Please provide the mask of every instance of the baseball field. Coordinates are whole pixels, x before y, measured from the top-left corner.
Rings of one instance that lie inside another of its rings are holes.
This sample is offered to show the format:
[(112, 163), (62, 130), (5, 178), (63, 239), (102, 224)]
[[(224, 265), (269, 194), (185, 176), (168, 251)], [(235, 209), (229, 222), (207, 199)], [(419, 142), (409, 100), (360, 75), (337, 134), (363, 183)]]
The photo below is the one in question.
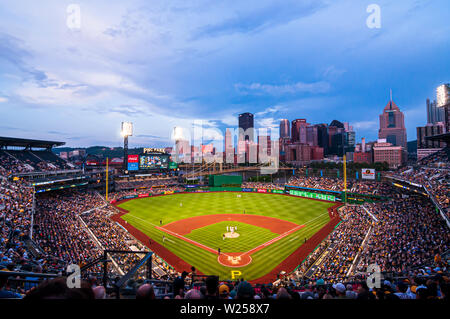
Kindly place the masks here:
[(190, 271), (190, 266), (194, 266), (201, 274), (218, 275), (222, 280), (241, 278), (254, 282), (272, 280), (279, 271), (292, 271), (328, 234), (338, 222), (337, 214), (333, 213), (336, 203), (308, 199), (289, 195), (239, 192), (212, 192), (208, 193), (181, 193), (128, 200), (115, 204), (123, 212), (112, 217), (133, 235), (179, 271)]

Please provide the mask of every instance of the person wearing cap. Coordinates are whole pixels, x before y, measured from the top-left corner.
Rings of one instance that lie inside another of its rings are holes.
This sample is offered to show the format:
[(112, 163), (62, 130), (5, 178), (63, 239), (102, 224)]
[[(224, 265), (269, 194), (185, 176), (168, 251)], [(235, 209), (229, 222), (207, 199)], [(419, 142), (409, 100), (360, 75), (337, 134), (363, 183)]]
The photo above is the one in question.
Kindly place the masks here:
[(230, 295), (230, 291), (229, 287), (225, 284), (223, 284), (219, 286), (219, 298), (222, 299), (231, 299)]
[(357, 294), (354, 290), (353, 292), (353, 288), (351, 284), (347, 284), (346, 289), (346, 293), (345, 293), (347, 298), (350, 299), (355, 299), (357, 298)]
[(346, 288), (344, 284), (343, 283), (339, 283), (333, 286), (333, 287), (336, 291), (336, 298), (334, 299), (346, 299)]

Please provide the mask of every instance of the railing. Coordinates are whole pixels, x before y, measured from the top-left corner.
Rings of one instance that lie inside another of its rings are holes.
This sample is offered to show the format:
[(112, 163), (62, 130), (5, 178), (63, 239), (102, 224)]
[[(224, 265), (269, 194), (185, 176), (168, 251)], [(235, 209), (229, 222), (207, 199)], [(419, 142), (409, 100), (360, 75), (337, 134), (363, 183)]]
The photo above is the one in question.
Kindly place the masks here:
[(120, 299), (121, 295), (135, 295), (136, 291), (132, 288), (124, 288), (125, 284), (135, 277), (142, 268), (146, 266), (145, 275), (146, 278), (144, 283), (152, 284), (153, 288), (155, 291), (155, 295), (161, 298), (166, 296), (173, 297), (173, 290), (172, 281), (157, 280), (152, 278), (153, 265), (152, 261), (153, 253), (151, 252), (128, 251), (112, 250), (104, 250), (104, 259), (109, 254), (119, 253), (120, 254), (141, 254), (145, 253), (145, 256), (140, 260), (122, 277), (108, 286), (107, 265), (107, 261), (104, 262), (103, 286), (110, 292), (114, 292), (116, 299)]

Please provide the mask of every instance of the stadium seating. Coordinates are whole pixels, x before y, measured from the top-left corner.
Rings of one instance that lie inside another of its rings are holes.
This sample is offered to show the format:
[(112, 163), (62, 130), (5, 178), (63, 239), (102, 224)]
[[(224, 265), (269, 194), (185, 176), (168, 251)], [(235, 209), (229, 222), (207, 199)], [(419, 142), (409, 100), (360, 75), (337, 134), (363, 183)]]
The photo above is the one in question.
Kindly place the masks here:
[[(222, 299), (251, 297), (277, 299), (448, 299), (448, 262), (450, 241), (448, 227), (432, 201), (418, 195), (395, 193), (390, 186), (382, 182), (349, 181), (349, 190), (363, 194), (389, 195), (390, 201), (345, 206), (339, 212), (342, 221), (326, 239), (304, 260), (298, 260), (299, 266), (294, 272), (282, 274), (267, 284), (250, 286), (247, 282), (218, 281), (211, 276), (198, 281), (194, 268), (190, 273), (180, 274), (159, 257), (154, 258), (155, 266), (151, 271), (153, 279), (161, 281), (149, 287), (145, 270), (139, 270), (123, 284), (123, 291), (135, 298), (191, 298)], [(31, 298), (42, 298), (47, 290), (38, 288), (29, 293), (29, 288), (35, 284), (14, 283), (14, 278), (3, 272), (34, 273), (36, 277), (64, 272), (68, 264), (74, 263), (88, 267), (83, 276), (86, 285), (98, 286), (88, 298), (113, 297), (109, 284), (103, 288), (102, 254), (106, 250), (135, 250), (143, 254), (137, 255), (110, 254), (107, 269), (109, 281), (132, 270), (134, 266), (149, 250), (109, 217), (117, 212), (114, 207), (108, 205), (101, 194), (92, 190), (82, 189), (34, 194), (25, 180), (11, 180), (11, 172), (22, 172), (31, 169), (49, 169), (50, 163), (60, 169), (66, 164), (47, 151), (0, 151), (0, 277), (9, 279), (0, 288), (0, 295)], [(443, 150), (410, 167), (393, 172), (392, 176), (422, 184), (448, 214), (449, 203), (447, 150)], [(156, 178), (151, 180), (123, 181), (124, 187), (109, 195), (110, 200), (148, 192), (156, 194), (166, 191), (181, 191), (185, 189), (173, 179)], [(341, 191), (344, 186), (341, 179), (293, 176), (289, 181), (289, 185)], [(379, 265), (385, 277), (381, 288), (369, 289), (366, 284), (367, 268), (372, 263)], [(284, 185), (254, 182), (241, 185), (250, 188), (283, 189)], [(58, 284), (58, 279), (53, 279), (40, 285)], [(138, 187), (164, 186), (160, 188), (134, 190)], [(171, 287), (170, 293), (163, 293), (163, 285)]]

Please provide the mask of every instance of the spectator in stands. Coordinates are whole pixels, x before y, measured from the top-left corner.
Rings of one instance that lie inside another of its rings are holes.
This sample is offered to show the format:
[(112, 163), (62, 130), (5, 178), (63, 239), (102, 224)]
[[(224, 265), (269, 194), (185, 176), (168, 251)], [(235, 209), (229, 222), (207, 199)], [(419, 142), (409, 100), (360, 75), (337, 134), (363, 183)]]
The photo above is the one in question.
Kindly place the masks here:
[(233, 299), (230, 296), (230, 290), (228, 286), (229, 285), (223, 284), (219, 286), (219, 298), (222, 299)]
[(204, 297), (200, 291), (196, 289), (190, 289), (190, 290), (186, 292), (184, 299), (204, 299)]
[(0, 299), (21, 299), (22, 297), (23, 296), (19, 294), (8, 290), (6, 288), (8, 280), (8, 277), (5, 275), (0, 275)]
[(249, 299), (253, 299), (254, 295), (255, 294), (254, 289), (250, 283), (246, 281), (243, 281), (238, 284), (236, 292), (236, 299), (246, 300)]
[(174, 280), (173, 285), (174, 296), (181, 295), (182, 295), (185, 288), (185, 280), (188, 274), (186, 271), (182, 271), (184, 272)]
[(142, 284), (138, 289), (136, 295), (136, 299), (155, 299), (155, 295), (153, 287), (151, 284)]
[(47, 299), (94, 299), (95, 297), (94, 292), (89, 284), (85, 281), (81, 281), (81, 288), (68, 288), (66, 281), (66, 278), (55, 278), (57, 279), (46, 280), (42, 282), (39, 286), (30, 290), (26, 295), (24, 299), (30, 300)]
[(205, 284), (206, 282), (206, 290), (205, 299), (218, 299), (218, 277), (216, 276), (208, 276), (206, 279)]

